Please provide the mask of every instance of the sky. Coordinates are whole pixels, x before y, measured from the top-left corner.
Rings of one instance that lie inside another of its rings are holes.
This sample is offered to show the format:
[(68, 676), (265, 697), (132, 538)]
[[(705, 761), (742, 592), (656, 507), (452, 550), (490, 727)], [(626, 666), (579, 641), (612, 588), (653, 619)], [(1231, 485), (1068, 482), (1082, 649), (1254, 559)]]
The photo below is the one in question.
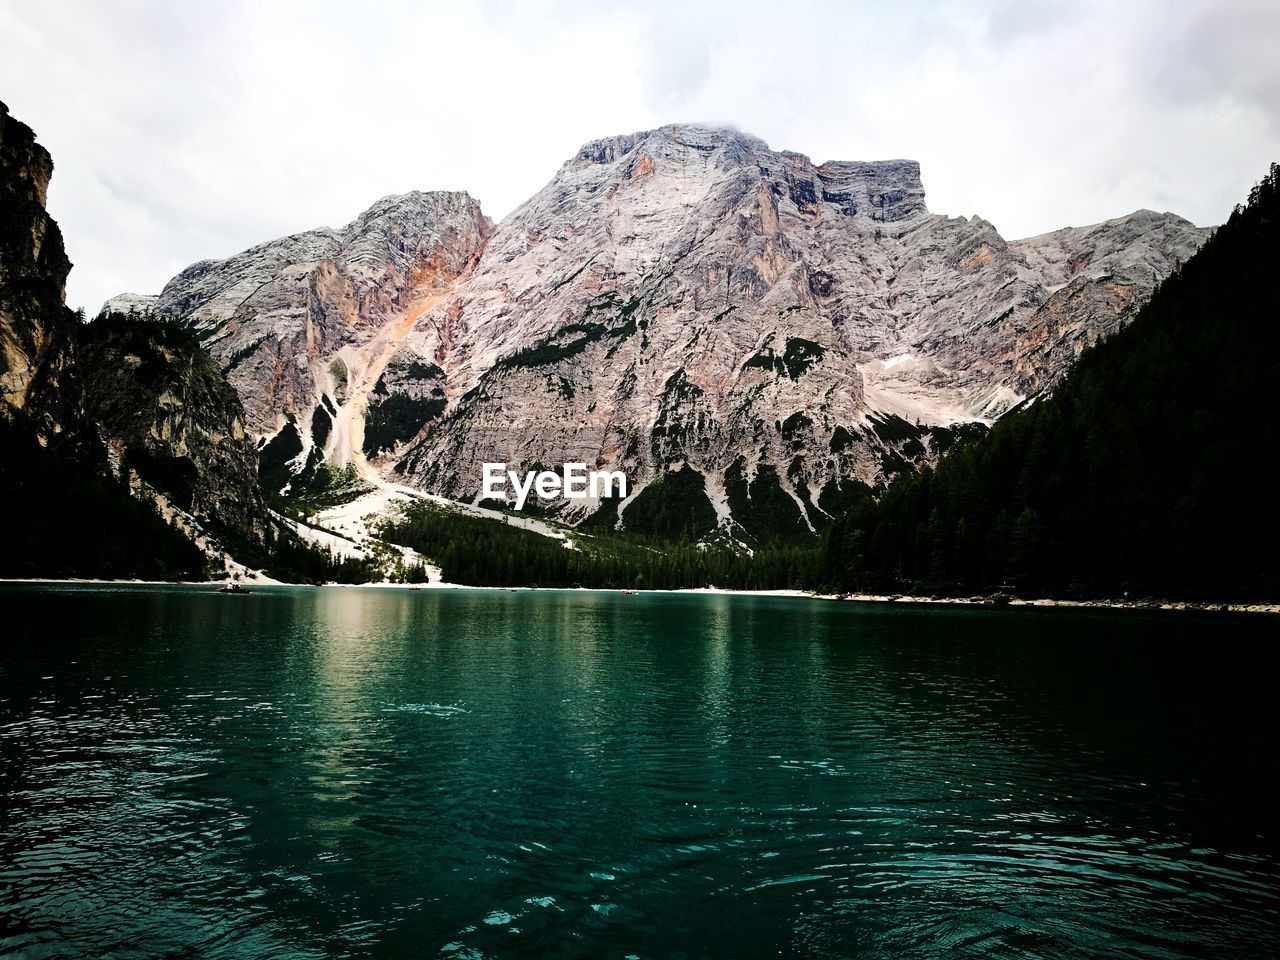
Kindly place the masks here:
[(1280, 154), (1280, 7), (1274, 0), (887, 2), (776, 0), (605, 2), (303, 2), (222, 0), (203, 4), (85, 0), (0, 0), (0, 100), (33, 129), (56, 161), (48, 209), (61, 225), (73, 263), (67, 301), (93, 315), (106, 297), (122, 292), (155, 293), (184, 266), (318, 225), (341, 226), (381, 196), (416, 189), (466, 189), (496, 221), (545, 184), (582, 143), (679, 121), (732, 126), (819, 161), (909, 158), (920, 161), (930, 210), (957, 216), (982, 215), (1010, 239), (1118, 216), (1143, 207), (1176, 212), (1201, 225), (1219, 224)]

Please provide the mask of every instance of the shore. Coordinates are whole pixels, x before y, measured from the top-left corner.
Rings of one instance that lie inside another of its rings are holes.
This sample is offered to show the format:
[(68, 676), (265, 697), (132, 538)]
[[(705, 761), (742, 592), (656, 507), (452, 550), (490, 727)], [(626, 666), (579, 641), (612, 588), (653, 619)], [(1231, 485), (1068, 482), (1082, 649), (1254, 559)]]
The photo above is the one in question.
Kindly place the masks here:
[[(616, 594), (718, 595), (810, 599), (823, 601), (987, 609), (1028, 608), (1206, 612), (1280, 614), (1280, 603), (1219, 603), (1159, 600), (1074, 600), (1049, 598), (1021, 599), (1014, 598), (998, 605), (984, 599), (850, 593), (829, 594), (793, 589), (765, 590), (739, 590), (708, 587), (673, 589), (590, 588), (578, 587), (476, 586), (437, 581), (416, 584), (382, 581), (359, 584), (328, 583), (319, 586), (326, 588), (361, 588), (419, 590), (481, 590), (505, 592), (582, 592)], [(214, 586), (224, 581), (183, 581), (77, 578), (0, 578), (0, 584), (62, 585)], [(317, 585), (287, 583), (264, 578), (245, 582), (245, 587), (270, 586), (313, 588)]]

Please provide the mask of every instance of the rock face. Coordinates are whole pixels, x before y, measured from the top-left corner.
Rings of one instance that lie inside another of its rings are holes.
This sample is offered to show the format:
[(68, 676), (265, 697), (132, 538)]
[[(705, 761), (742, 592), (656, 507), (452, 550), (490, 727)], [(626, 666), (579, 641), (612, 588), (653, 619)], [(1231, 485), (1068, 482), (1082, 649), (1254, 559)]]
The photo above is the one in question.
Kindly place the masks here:
[(157, 295), (143, 295), (131, 293), (122, 293), (114, 296), (105, 301), (100, 309), (98, 314), (109, 313), (132, 314), (140, 316), (147, 316), (158, 315), (157, 304), (159, 299)]
[[(918, 164), (908, 160), (816, 163), (736, 131), (680, 125), (588, 143), (495, 231), (465, 194), (416, 194), (383, 200), (342, 231), (313, 231), (189, 268), (164, 288), (158, 309), (196, 329), (246, 401), (249, 430), (266, 437), (292, 419), (308, 460), (318, 448), (338, 467), (350, 463), (457, 499), (478, 497), (482, 462), (503, 461), (519, 471), (573, 462), (626, 471), (636, 492), (667, 474), (686, 500), (698, 477), (722, 527), (756, 539), (817, 529), (839, 506), (850, 481), (876, 482), (944, 450), (964, 423), (990, 420), (1049, 385), (1086, 345), (1116, 329), (1208, 233), (1175, 216), (1142, 211), (1105, 223), (1009, 242), (982, 218), (952, 218), (928, 212)], [(567, 519), (626, 525), (613, 506), (578, 500)]]
[(244, 400), (250, 429), (259, 435), (272, 434), (294, 420), (307, 450), (320, 445), (335, 466), (344, 466), (361, 457), (365, 408), (388, 362), (419, 315), (450, 296), (475, 263), (493, 227), (466, 193), (412, 193), (383, 199), (341, 230), (317, 229), (261, 245), (225, 260), (195, 263), (168, 283), (157, 300), (160, 313), (195, 330)]
[(82, 325), (63, 302), (65, 282), (70, 267), (57, 226), (43, 207), (53, 163), (30, 129), (0, 109), (0, 378), (0, 493), (12, 508), (11, 532), (20, 549), (2, 559), (5, 570), (30, 575), (200, 575), (201, 556), (186, 539), (210, 534), (263, 544), (269, 516), (258, 485), (256, 451), (244, 427), (241, 400), (191, 334), (138, 314), (108, 314)]
[(83, 409), (107, 447), (109, 460), (118, 476), (134, 485), (141, 480), (180, 510), (201, 520), (210, 531), (262, 543), (267, 533), (267, 509), (257, 480), (257, 453), (244, 425), (244, 412), (237, 394), (192, 335), (169, 324), (151, 323), (131, 315), (106, 315), (86, 326), (78, 341), (77, 366)]
[[(66, 341), (74, 318), (64, 305), (66, 279), (71, 267), (57, 223), (45, 211), (45, 201), (53, 167), (51, 156), (36, 140), (31, 128), (11, 117), (6, 106), (0, 102), (0, 232), (0, 415), (9, 416), (24, 410), (41, 419), (59, 415), (52, 402), (40, 404), (41, 392), (52, 396), (64, 361)], [(41, 426), (52, 428), (54, 420)]]
[(839, 503), (840, 480), (875, 481), (947, 446), (954, 423), (994, 417), (1049, 384), (1087, 343), (1116, 328), (1157, 283), (1198, 247), (1206, 233), (1178, 217), (1141, 212), (1106, 223), (1009, 244), (987, 221), (929, 214), (915, 162), (814, 164), (801, 154), (772, 151), (758, 139), (731, 131), (681, 126), (589, 143), (537, 194), (500, 224), (474, 273), (452, 301), (422, 316), (405, 347), (438, 366), (449, 409), (391, 467), (399, 474), (435, 491), (468, 498), (476, 492), (478, 463), (556, 464), (569, 460), (623, 469), (639, 484), (686, 465), (700, 473), (716, 511), (762, 530), (761, 501), (795, 527), (816, 527)]
[(1017, 327), (1012, 353), (1014, 390), (1030, 396), (1062, 372), (1086, 347), (1118, 330), (1169, 273), (1179, 268), (1211, 233), (1171, 214), (1141, 210), (1122, 218), (1083, 228), (1069, 228), (1011, 243), (1010, 247), (1036, 273), (1047, 295), (1030, 321)]

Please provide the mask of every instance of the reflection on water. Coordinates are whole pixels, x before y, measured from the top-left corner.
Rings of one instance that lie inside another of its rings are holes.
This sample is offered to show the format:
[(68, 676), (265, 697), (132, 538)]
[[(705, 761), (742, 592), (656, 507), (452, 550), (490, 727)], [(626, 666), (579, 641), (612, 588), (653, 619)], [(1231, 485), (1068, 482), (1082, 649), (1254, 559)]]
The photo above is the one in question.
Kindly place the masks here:
[(1279, 931), (1275, 727), (1267, 706), (1275, 663), (1270, 622), (1238, 619), (896, 609), (761, 598), (283, 588), (224, 598), (196, 588), (0, 587), (8, 629), (0, 687), (0, 954), (18, 956), (366, 956), (1259, 957), (1273, 954)]

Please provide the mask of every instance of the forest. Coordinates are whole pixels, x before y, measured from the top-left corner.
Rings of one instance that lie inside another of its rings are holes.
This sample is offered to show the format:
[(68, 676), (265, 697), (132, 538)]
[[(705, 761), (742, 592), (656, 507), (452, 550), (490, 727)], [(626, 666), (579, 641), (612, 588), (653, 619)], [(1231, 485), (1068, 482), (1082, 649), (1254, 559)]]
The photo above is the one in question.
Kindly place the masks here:
[(808, 545), (775, 545), (748, 555), (727, 546), (708, 546), (691, 543), (568, 532), (574, 548), (569, 550), (563, 542), (508, 523), (474, 517), (428, 504), (415, 504), (380, 530), (383, 539), (417, 550), (440, 565), (444, 581), (475, 586), (513, 586), (676, 589), (710, 586), (732, 589), (799, 589), (811, 581), (815, 551)]

